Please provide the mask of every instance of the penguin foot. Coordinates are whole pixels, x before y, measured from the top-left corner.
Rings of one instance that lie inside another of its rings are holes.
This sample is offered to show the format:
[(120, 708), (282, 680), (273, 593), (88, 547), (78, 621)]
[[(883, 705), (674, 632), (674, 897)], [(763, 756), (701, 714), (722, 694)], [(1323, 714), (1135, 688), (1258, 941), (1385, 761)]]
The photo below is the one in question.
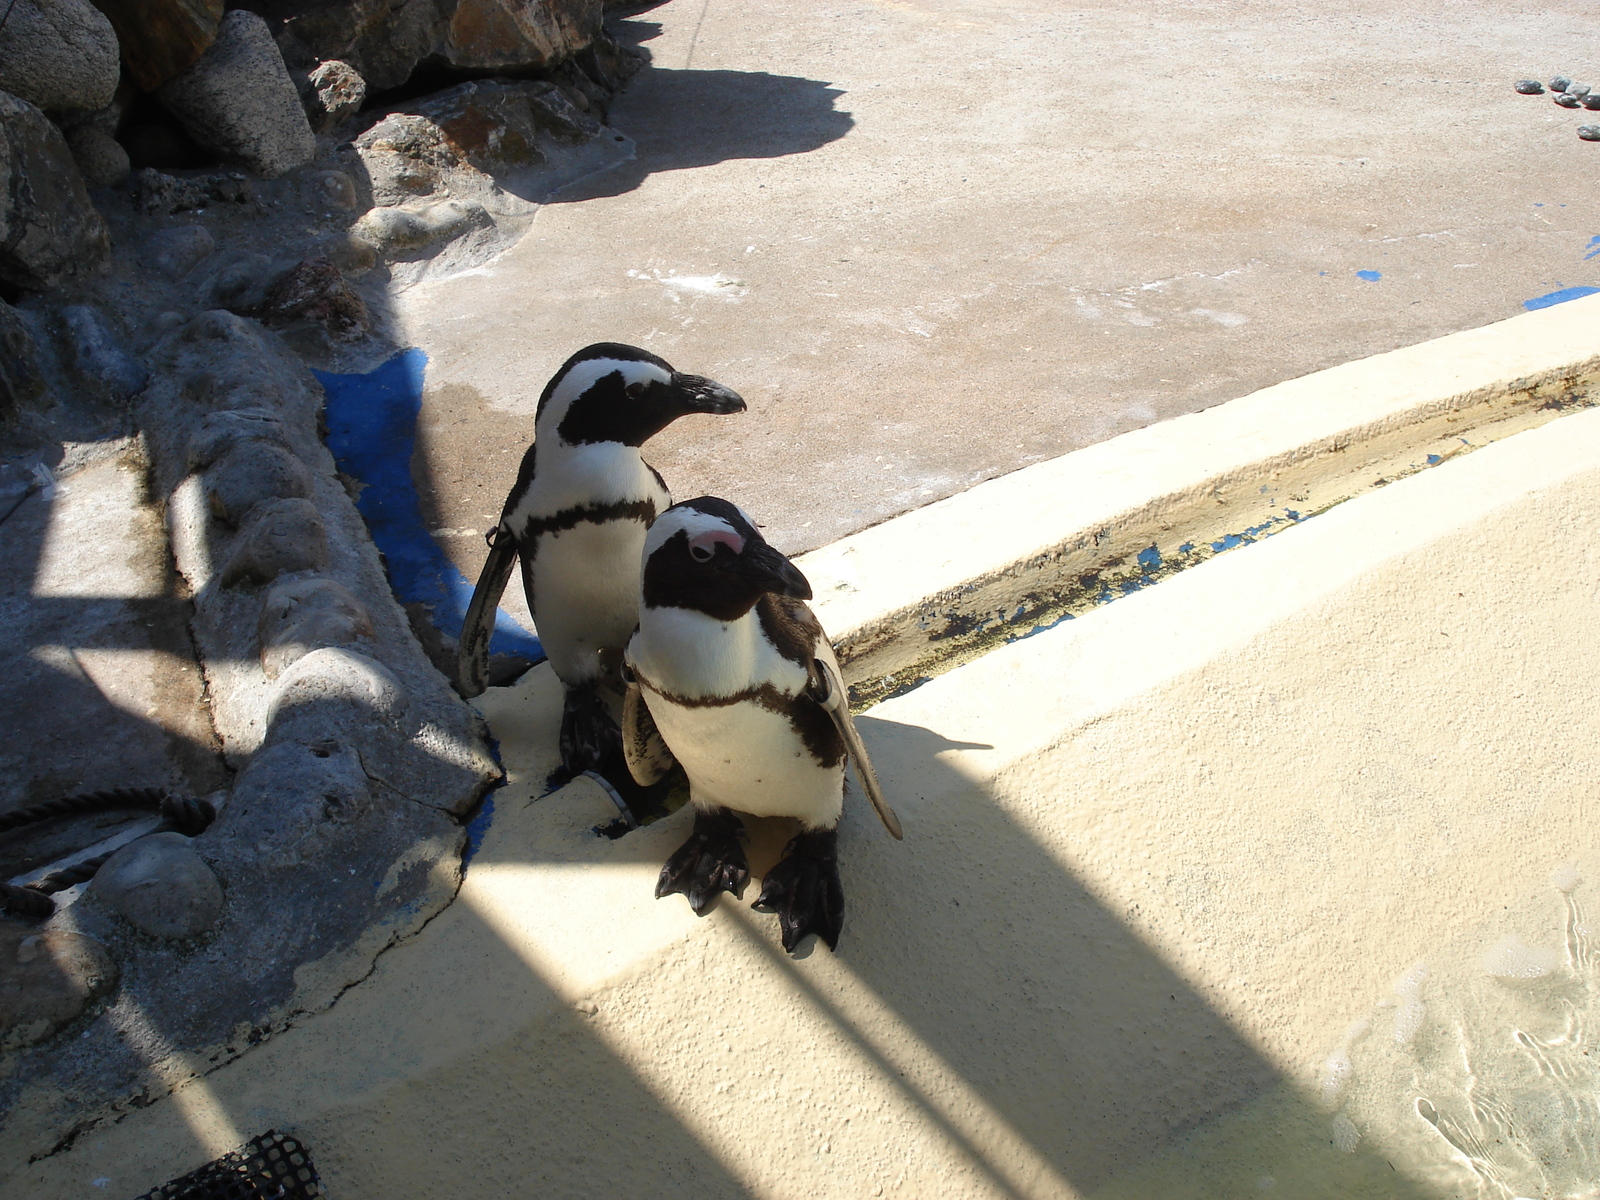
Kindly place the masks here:
[(703, 915), (720, 892), (728, 892), (739, 898), (748, 881), (748, 870), (745, 853), (741, 842), (745, 835), (742, 822), (732, 813), (724, 809), (711, 812), (696, 810), (692, 836), (668, 859), (661, 871), (655, 891), (656, 899), (677, 893), (685, 894), (696, 915)]
[(792, 953), (806, 935), (814, 933), (835, 950), (844, 919), (844, 896), (837, 863), (837, 834), (835, 829), (804, 831), (789, 842), (783, 858), (765, 877), (761, 894), (752, 906), (758, 911), (775, 912), (779, 915), (784, 950)]
[(623, 762), (620, 729), (598, 685), (582, 685), (565, 689), (562, 722), (559, 741), (562, 774), (569, 779), (589, 770), (599, 770), (610, 779), (615, 773), (615, 765)]

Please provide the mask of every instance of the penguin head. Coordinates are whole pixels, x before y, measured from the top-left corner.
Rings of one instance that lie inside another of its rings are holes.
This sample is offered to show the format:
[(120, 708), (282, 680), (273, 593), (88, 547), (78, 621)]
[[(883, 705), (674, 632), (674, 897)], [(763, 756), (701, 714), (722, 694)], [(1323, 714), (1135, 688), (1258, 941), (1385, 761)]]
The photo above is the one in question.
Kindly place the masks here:
[(645, 540), (642, 597), (645, 608), (691, 608), (723, 621), (733, 621), (747, 613), (764, 593), (809, 601), (813, 592), (803, 574), (782, 554), (765, 541), (748, 515), (730, 502), (714, 497), (700, 497), (673, 506), (655, 520)]
[(745, 411), (746, 403), (737, 393), (711, 380), (677, 372), (661, 358), (642, 349), (618, 343), (596, 343), (572, 355), (543, 389), (536, 416), (536, 440), (548, 445), (557, 439), (569, 445), (615, 442), (637, 447), (678, 418), (691, 413), (728, 414)]

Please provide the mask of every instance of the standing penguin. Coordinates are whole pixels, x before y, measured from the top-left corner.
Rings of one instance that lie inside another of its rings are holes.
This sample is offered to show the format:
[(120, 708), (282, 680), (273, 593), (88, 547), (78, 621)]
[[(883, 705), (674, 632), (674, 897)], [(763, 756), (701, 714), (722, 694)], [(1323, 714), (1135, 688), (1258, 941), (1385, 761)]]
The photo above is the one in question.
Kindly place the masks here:
[(638, 619), (639, 569), (646, 533), (657, 514), (672, 503), (663, 479), (640, 455), (641, 444), (675, 420), (690, 413), (729, 414), (745, 411), (745, 401), (733, 391), (706, 378), (679, 373), (661, 358), (642, 349), (617, 343), (595, 343), (572, 355), (543, 389), (535, 415), (535, 440), (525, 453), (517, 480), (508, 497), (467, 612), (459, 644), (458, 670), (462, 694), (475, 697), (485, 689), (491, 623), (515, 559), (520, 557), (525, 592), (546, 656), (566, 689), (560, 746), (563, 768), (572, 775), (592, 768), (609, 775), (621, 771), (615, 703), (622, 691), (619, 675), (622, 650)]
[(740, 893), (748, 878), (739, 813), (798, 818), (802, 828), (766, 878), (754, 908), (779, 914), (784, 948), (791, 952), (809, 932), (836, 948), (844, 917), (836, 850), (847, 754), (854, 758), (862, 785), (892, 837), (901, 838), (900, 823), (886, 802), (851, 717), (837, 659), (816, 617), (804, 603), (813, 593), (801, 572), (763, 539), (748, 516), (726, 500), (704, 497), (676, 505), (659, 517), (646, 538), (638, 628), (626, 650), (623, 744), (630, 771), (642, 786), (661, 778), (676, 759), (688, 776), (695, 817), (692, 836), (662, 867), (656, 897), (683, 892), (696, 913), (703, 913), (720, 891)]

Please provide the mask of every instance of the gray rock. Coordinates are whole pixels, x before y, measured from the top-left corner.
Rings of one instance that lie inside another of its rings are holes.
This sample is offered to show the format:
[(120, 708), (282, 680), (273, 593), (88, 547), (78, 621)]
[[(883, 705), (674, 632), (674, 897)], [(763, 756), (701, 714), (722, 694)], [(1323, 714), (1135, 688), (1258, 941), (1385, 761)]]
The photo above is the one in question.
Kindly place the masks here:
[(421, 62), (483, 74), (547, 69), (603, 37), (601, 0), (373, 0), (279, 0), (273, 12), (288, 18), (289, 29), (319, 59), (340, 59), (353, 65), (376, 91), (405, 84)]
[(10, 418), (26, 407), (43, 406), (54, 399), (40, 365), (38, 349), (30, 332), (14, 308), (0, 300), (0, 422)]
[(409, 251), (421, 250), (491, 224), (492, 220), (482, 204), (472, 200), (446, 200), (426, 205), (378, 208), (366, 213), (354, 226), (354, 234), (372, 245), (377, 253), (385, 257), (394, 257)]
[(359, 198), (353, 180), (346, 172), (335, 170), (323, 170), (308, 174), (307, 181), (311, 186), (313, 199), (330, 207), (354, 211), (359, 205)]
[(1589, 124), (1577, 127), (1577, 135), (1581, 140), (1596, 141), (1600, 141), (1600, 125)]
[(267, 289), (261, 304), (253, 312), (267, 324), (277, 325), (297, 320), (307, 320), (322, 326), (334, 340), (348, 341), (363, 337), (371, 328), (370, 320), (364, 301), (346, 282), (337, 268), (324, 256), (304, 260), (275, 278)]
[(313, 489), (310, 472), (300, 460), (284, 446), (261, 440), (245, 440), (235, 444), (205, 471), (204, 485), (210, 510), (217, 518), (237, 528), (257, 505), (276, 499), (311, 496)]
[(265, 22), (253, 13), (238, 9), (224, 16), (213, 43), (192, 66), (160, 87), (155, 94), (197, 142), (231, 161), (239, 162), (263, 177), (274, 178), (309, 160), (316, 150), (315, 138), (279, 51)]
[(265, 302), (268, 289), (278, 273), (272, 260), (262, 253), (243, 251), (224, 256), (203, 286), (203, 299), (207, 304), (241, 314), (254, 312)]
[(71, 1022), (93, 1001), (111, 990), (117, 980), (117, 969), (101, 944), (79, 933), (60, 930), (40, 930), (16, 922), (0, 921), (0, 1050), (14, 1050), (45, 1039)]
[(119, 185), (129, 177), (131, 166), (127, 152), (108, 132), (96, 125), (86, 124), (75, 127), (66, 134), (68, 146), (86, 183), (93, 187), (113, 187)]
[[(309, 652), (282, 672), (269, 708), (268, 724), (275, 727), (292, 722), (303, 723), (304, 710), (347, 709), (368, 723), (379, 717), (394, 728), (403, 728), (410, 715), (410, 700), (403, 685), (388, 669), (366, 655), (348, 647), (327, 647)], [(319, 710), (319, 719), (330, 719)]]
[(311, 90), (308, 105), (310, 119), (317, 130), (325, 132), (359, 110), (366, 97), (366, 82), (349, 63), (334, 59), (322, 63), (309, 74), (308, 81)]
[(118, 84), (120, 71), (118, 42), (109, 20), (86, 0), (14, 0), (4, 26), (4, 53), (0, 55), (0, 88), (50, 112), (101, 109), (110, 102)]
[(69, 369), (85, 386), (121, 404), (142, 392), (150, 373), (123, 345), (100, 310), (90, 305), (72, 305), (63, 309), (61, 314), (65, 344), (63, 357)]
[(197, 225), (187, 225), (159, 231), (148, 238), (143, 249), (143, 259), (148, 266), (171, 278), (180, 278), (215, 251), (215, 239), (205, 227)]
[(266, 408), (235, 409), (209, 413), (190, 437), (187, 448), (187, 462), (191, 468), (206, 468), (239, 443), (259, 440), (287, 448), (290, 444), (282, 420), (277, 414)]
[(285, 669), (314, 650), (371, 640), (375, 636), (369, 611), (349, 589), (328, 578), (304, 578), (280, 582), (267, 591), (258, 623), (261, 665), (267, 678), (276, 680)]
[(212, 203), (247, 204), (253, 200), (253, 193), (248, 180), (240, 173), (228, 173), (182, 178), (174, 177), (146, 167), (134, 174), (134, 197), (141, 210), (148, 215), (168, 214), (204, 208)]
[(242, 530), (222, 572), (221, 581), (225, 588), (244, 583), (266, 583), (285, 573), (322, 569), (328, 562), (327, 536), (323, 520), (315, 505), (303, 498), (290, 498), (258, 506)]
[(369, 241), (356, 233), (348, 232), (329, 234), (317, 244), (319, 254), (326, 258), (346, 276), (359, 277), (376, 265), (378, 258), (376, 247)]
[(374, 806), (370, 783), (355, 748), (334, 738), (325, 737), (306, 742), (287, 740), (263, 748), (255, 754), (240, 775), (222, 819), (206, 835), (207, 842), (230, 837), (250, 847), (255, 857), (275, 867), (322, 858), (327, 836), (358, 819)]
[(173, 831), (142, 837), (119, 849), (98, 871), (86, 890), (86, 898), (117, 913), (142, 932), (164, 938), (190, 938), (215, 926), (222, 914), (223, 890), (214, 872), (192, 847), (191, 839)]
[(34, 291), (54, 287), (65, 279), (93, 268), (106, 257), (110, 244), (106, 226), (90, 202), (81, 175), (62, 134), (35, 106), (0, 92), (0, 279)]

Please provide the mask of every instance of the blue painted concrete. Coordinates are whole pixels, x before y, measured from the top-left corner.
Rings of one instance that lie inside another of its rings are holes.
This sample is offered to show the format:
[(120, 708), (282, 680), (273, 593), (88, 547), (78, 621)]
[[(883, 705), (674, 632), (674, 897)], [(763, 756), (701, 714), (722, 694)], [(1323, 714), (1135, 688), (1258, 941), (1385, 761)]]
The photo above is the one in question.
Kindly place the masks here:
[(1564, 302), (1599, 293), (1600, 288), (1589, 286), (1576, 286), (1561, 289), (1523, 302), (1523, 307), (1531, 311), (1547, 308)]
[[(411, 472), (416, 424), (422, 400), (426, 354), (415, 348), (401, 352), (371, 372), (347, 375), (313, 371), (326, 390), (327, 443), (340, 470), (362, 484), (356, 505), (385, 560), (392, 590), (402, 602), (430, 605), (435, 626), (455, 639), (460, 633), (474, 586), (453, 565), (427, 531)], [(540, 661), (545, 657), (537, 638), (501, 609), (490, 641), (491, 652), (513, 654)]]

